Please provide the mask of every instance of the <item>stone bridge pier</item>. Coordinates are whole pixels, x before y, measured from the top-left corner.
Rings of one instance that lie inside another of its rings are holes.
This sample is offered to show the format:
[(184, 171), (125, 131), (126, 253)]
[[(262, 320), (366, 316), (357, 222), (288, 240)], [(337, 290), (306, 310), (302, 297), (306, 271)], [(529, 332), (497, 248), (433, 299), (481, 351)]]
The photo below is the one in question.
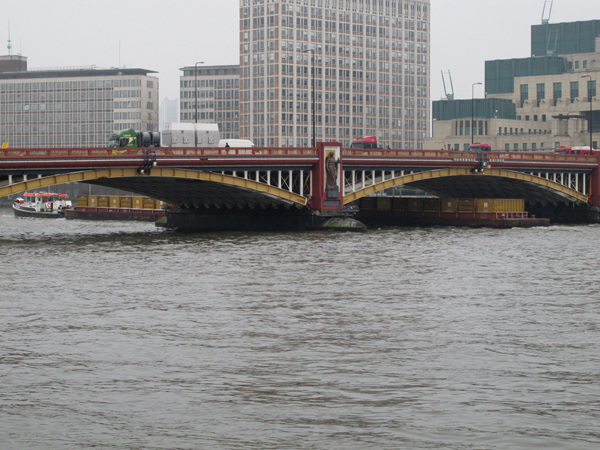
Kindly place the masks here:
[(318, 161), (310, 167), (306, 192), (302, 192), (306, 197), (306, 204), (303, 208), (297, 204), (271, 203), (267, 206), (240, 206), (233, 208), (181, 208), (167, 213), (165, 222), (162, 226), (183, 231), (240, 230), (272, 231), (289, 230), (336, 230), (365, 231), (366, 226), (353, 218), (351, 214), (344, 211), (343, 172), (342, 148), (340, 143), (317, 143)]

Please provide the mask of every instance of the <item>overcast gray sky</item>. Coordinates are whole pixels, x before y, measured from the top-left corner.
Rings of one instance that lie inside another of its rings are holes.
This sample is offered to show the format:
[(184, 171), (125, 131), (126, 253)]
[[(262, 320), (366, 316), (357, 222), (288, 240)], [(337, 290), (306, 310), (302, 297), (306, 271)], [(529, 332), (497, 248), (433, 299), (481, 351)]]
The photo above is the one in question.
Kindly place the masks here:
[[(7, 54), (8, 26), (9, 20), (13, 54), (27, 55), (29, 68), (88, 66), (107, 67), (126, 66), (159, 71), (161, 98), (178, 98), (179, 68), (201, 61), (208, 65), (239, 64), (239, 0), (2, 0), (0, 8), (0, 54)], [(451, 71), (456, 98), (471, 98), (472, 82), (484, 82), (484, 61), (489, 60), (530, 56), (530, 25), (541, 23), (545, 0), (431, 0), (432, 100), (443, 98), (442, 72)], [(600, 0), (554, 0), (551, 23), (600, 19)], [(483, 87), (475, 87), (475, 97), (483, 97)]]

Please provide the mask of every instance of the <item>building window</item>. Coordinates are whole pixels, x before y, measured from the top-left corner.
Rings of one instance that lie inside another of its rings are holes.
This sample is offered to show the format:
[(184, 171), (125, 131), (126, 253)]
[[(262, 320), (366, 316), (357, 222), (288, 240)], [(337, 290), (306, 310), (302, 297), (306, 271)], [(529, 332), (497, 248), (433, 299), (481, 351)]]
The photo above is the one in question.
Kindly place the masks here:
[(529, 97), (528, 96), (528, 85), (521, 85), (520, 88), (520, 106), (523, 107), (525, 101), (527, 101)]
[(538, 83), (537, 86), (537, 105), (539, 108), (541, 101), (545, 99), (545, 84), (543, 83)]
[(556, 106), (558, 102), (558, 100), (562, 98), (562, 84), (561, 82), (557, 82), (553, 84), (553, 102), (554, 106)]
[(570, 83), (570, 99), (571, 103), (575, 102), (575, 99), (579, 97), (579, 82), (575, 81)]
[(592, 80), (587, 82), (588, 96), (588, 103), (590, 100), (591, 102), (593, 98), (596, 97), (596, 81), (594, 80)]

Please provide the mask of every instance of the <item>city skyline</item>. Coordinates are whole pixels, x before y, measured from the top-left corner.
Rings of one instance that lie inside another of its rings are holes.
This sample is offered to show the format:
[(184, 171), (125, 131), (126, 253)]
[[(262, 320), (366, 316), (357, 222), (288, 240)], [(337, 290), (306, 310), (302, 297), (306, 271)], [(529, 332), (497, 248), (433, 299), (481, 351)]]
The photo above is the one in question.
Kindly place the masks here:
[[(21, 54), (28, 57), (30, 69), (85, 66), (142, 68), (157, 71), (160, 81), (160, 99), (179, 97), (180, 68), (202, 62), (208, 65), (222, 65), (239, 64), (239, 0), (202, 0), (193, 5), (183, 0), (170, 1), (168, 9), (162, 8), (162, 2), (153, 2), (154, 8), (139, 0), (123, 2), (104, 0), (85, 5), (71, 0), (58, 0), (51, 12), (38, 0), (28, 0), (26, 10), (21, 2), (9, 0), (3, 6), (3, 19), (0, 25), (1, 54), (8, 54), (6, 47), (10, 29), (13, 55)], [(431, 100), (443, 98), (442, 71), (451, 73), (456, 98), (470, 98), (472, 83), (484, 81), (484, 61), (488, 60), (529, 56), (530, 26), (541, 22), (544, 1), (538, 0), (505, 0), (499, 1), (465, 0), (455, 1), (431, 0)], [(589, 0), (555, 0), (550, 22), (565, 22), (600, 18), (600, 3)], [(81, 19), (68, 23), (69, 33), (55, 33), (56, 27), (64, 21), (64, 8), (79, 12)], [(482, 87), (474, 91), (475, 97), (483, 97), (484, 92)], [(196, 15), (201, 19), (196, 21), (191, 19)], [(199, 50), (205, 41), (210, 43)]]

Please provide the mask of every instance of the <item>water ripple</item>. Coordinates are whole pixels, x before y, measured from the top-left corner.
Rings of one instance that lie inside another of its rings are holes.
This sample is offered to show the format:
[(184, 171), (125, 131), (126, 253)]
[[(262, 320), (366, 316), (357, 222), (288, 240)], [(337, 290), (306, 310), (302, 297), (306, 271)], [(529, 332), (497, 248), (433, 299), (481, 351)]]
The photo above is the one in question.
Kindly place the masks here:
[(34, 448), (262, 449), (331, 448), (542, 448), (591, 449), (600, 447), (600, 358), (597, 351), (600, 306), (594, 262), (599, 259), (598, 226), (500, 230), (475, 230), (447, 228), (378, 230), (365, 233), (248, 233), (173, 234), (143, 223), (18, 220), (0, 213), (0, 247), (4, 261), (1, 282), (0, 424), (0, 447), (9, 449)]

